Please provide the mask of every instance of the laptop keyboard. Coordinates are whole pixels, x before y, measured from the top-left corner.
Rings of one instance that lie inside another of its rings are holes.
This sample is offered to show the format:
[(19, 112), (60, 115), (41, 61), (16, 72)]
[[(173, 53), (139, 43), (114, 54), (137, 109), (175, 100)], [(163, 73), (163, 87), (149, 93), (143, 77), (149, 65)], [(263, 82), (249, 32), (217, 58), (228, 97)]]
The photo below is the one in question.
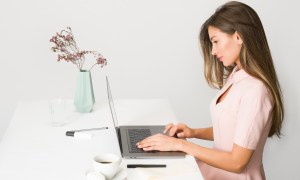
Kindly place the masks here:
[(151, 136), (151, 134), (150, 129), (128, 129), (129, 140), (130, 142), (129, 152), (132, 153), (141, 153), (145, 152), (144, 150), (137, 148), (136, 143), (137, 143), (146, 138), (147, 137)]

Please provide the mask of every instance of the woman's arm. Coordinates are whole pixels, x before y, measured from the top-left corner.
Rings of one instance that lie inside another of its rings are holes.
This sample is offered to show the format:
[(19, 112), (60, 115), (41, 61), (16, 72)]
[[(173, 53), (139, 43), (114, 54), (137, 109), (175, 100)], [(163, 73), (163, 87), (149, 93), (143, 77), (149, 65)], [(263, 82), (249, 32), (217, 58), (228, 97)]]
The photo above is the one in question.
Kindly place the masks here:
[(182, 140), (181, 143), (179, 150), (196, 157), (197, 158), (203, 162), (214, 167), (222, 169), (228, 171), (236, 173), (241, 173), (247, 165), (250, 160), (251, 157), (254, 152), (254, 150), (247, 149), (235, 144), (234, 144), (231, 152), (227, 152), (208, 148), (203, 147), (192, 143), (187, 141)]
[(192, 129), (192, 137), (195, 138), (207, 140), (213, 141), (214, 140), (213, 133), (213, 127), (208, 127), (210, 128), (202, 128), (196, 129)]
[(137, 144), (138, 148), (141, 148), (146, 151), (151, 151), (155, 150), (164, 151), (182, 151), (195, 157), (207, 164), (217, 168), (236, 173), (242, 172), (249, 162), (251, 157), (254, 152), (254, 150), (247, 149), (240, 146), (234, 144), (231, 151), (229, 152), (208, 148), (197, 145), (185, 140), (172, 137), (161, 134), (157, 134), (143, 140)]

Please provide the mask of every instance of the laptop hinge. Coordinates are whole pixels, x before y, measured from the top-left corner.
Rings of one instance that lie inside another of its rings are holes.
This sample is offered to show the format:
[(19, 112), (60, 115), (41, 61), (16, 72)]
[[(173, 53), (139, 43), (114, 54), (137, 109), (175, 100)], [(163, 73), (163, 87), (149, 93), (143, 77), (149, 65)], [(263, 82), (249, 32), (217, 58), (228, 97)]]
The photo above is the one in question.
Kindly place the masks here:
[(120, 128), (116, 127), (116, 130), (118, 138), (119, 146), (121, 153), (122, 154), (123, 154), (123, 150), (122, 146), (121, 135)]

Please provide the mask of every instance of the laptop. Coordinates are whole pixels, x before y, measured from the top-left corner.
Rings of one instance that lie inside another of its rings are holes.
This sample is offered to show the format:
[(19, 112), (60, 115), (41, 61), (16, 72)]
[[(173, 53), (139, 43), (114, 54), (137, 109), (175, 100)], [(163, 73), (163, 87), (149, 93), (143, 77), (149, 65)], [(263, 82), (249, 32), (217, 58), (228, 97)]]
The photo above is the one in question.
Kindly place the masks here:
[(149, 136), (163, 132), (165, 128), (165, 126), (158, 126), (160, 125), (154, 126), (118, 126), (118, 122), (111, 92), (107, 76), (106, 78), (108, 98), (110, 109), (114, 125), (118, 139), (120, 149), (122, 157), (125, 158), (138, 158), (142, 159), (151, 158), (182, 158), (186, 157), (184, 152), (176, 151), (165, 152), (159, 151), (145, 151), (141, 149), (137, 148), (136, 143), (139, 142)]

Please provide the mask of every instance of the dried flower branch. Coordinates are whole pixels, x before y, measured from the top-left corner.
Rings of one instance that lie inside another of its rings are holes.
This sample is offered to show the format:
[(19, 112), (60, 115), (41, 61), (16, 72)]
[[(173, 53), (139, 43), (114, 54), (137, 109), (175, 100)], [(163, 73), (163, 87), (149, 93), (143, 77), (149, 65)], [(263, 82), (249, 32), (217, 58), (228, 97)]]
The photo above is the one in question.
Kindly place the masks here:
[(86, 50), (80, 51), (79, 49), (74, 38), (72, 31), (70, 27), (66, 27), (68, 28), (66, 30), (62, 30), (50, 39), (50, 42), (54, 43), (55, 46), (51, 48), (52, 51), (58, 53), (58, 56), (57, 61), (66, 60), (64, 61), (71, 62), (76, 65), (79, 70), (83, 70), (83, 66), (85, 61), (85, 55), (89, 54), (94, 56), (95, 60), (96, 58), (96, 63), (92, 65), (92, 67), (88, 70), (90, 71), (96, 64), (101, 65), (101, 68), (106, 65), (107, 65), (107, 61), (99, 52), (95, 51), (84, 51)]

